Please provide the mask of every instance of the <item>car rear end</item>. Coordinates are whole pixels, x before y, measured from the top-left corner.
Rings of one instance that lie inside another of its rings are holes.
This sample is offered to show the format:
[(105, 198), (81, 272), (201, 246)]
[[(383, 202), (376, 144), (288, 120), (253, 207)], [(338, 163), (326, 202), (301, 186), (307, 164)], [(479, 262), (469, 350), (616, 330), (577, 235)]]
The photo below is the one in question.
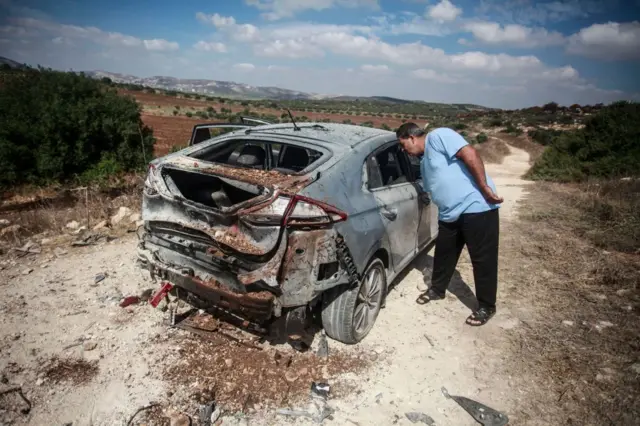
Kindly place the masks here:
[[(245, 166), (231, 153), (216, 157), (217, 144), (223, 147), (235, 141), (227, 136), (223, 140), (168, 156), (150, 165), (143, 193), (142, 217), (144, 226), (139, 235), (138, 262), (162, 287), (199, 308), (217, 308), (262, 325), (280, 317), (285, 323), (290, 319), (286, 314), (293, 312), (296, 318), (304, 317), (306, 306), (325, 290), (349, 281), (349, 274), (341, 261), (340, 238), (335, 225), (348, 219), (347, 215), (330, 204), (303, 196), (305, 187), (316, 184), (318, 164), (330, 164), (336, 160), (330, 150), (313, 147), (309, 165), (301, 170), (280, 168), (268, 150), (266, 170), (255, 166)], [(290, 146), (305, 146), (285, 140), (258, 141), (254, 145), (265, 147), (270, 143), (278, 145), (278, 153)]]

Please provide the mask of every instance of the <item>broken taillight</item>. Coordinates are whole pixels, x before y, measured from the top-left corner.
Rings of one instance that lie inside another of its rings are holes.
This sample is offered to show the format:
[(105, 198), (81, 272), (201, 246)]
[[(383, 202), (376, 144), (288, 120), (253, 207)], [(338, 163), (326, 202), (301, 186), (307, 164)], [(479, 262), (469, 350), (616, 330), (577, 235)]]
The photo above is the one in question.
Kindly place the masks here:
[(294, 226), (311, 226), (326, 225), (347, 220), (347, 214), (328, 204), (303, 196), (296, 195), (292, 197), (284, 196), (280, 196), (272, 203), (262, 208), (247, 215), (247, 218), (256, 224)]

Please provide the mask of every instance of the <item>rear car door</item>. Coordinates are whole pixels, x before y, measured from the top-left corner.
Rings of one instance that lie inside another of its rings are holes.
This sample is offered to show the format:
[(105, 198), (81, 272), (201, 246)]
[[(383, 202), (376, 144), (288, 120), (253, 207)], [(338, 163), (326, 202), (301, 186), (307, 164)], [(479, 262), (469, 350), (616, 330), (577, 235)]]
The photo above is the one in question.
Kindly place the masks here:
[(411, 165), (412, 179), (415, 185), (418, 194), (420, 217), (417, 235), (418, 235), (418, 250), (422, 249), (436, 238), (438, 230), (438, 208), (432, 201), (431, 196), (428, 192), (424, 191), (420, 165), (420, 158), (415, 156), (410, 156), (404, 153)]
[(394, 141), (381, 147), (370, 155), (367, 159), (367, 179), (366, 188), (374, 197), (389, 240), (391, 255), (391, 259), (396, 270), (402, 269), (412, 259), (417, 247), (416, 231), (419, 224), (418, 194), (411, 177), (410, 165), (399, 148), (398, 143)]

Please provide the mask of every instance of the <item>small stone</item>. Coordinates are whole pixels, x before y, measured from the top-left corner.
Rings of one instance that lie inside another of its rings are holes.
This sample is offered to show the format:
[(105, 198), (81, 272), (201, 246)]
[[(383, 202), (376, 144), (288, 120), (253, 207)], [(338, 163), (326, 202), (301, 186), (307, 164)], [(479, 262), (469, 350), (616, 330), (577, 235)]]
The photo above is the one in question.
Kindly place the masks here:
[(36, 381), (36, 385), (38, 386), (42, 386), (44, 384), (45, 380), (42, 378), (38, 378)]
[(54, 254), (59, 257), (67, 254), (67, 251), (58, 247), (57, 246), (54, 250)]
[(379, 346), (374, 348), (374, 352), (379, 355), (384, 353), (385, 351), (386, 350), (382, 347)]
[(599, 320), (598, 325), (603, 328), (612, 327), (614, 326), (614, 324), (608, 321), (600, 321)]
[(431, 426), (435, 424), (435, 423), (434, 419), (427, 415), (423, 413), (417, 412), (407, 412), (409, 413), (405, 413), (405, 415), (409, 421), (413, 422), (411, 423), (416, 423), (420, 422)]
[(563, 325), (568, 326), (573, 326), (574, 324), (574, 322), (569, 320), (563, 320), (562, 323)]
[(101, 282), (106, 279), (106, 274), (104, 273), (100, 273), (96, 275), (94, 279), (94, 283), (97, 284)]
[(5, 227), (10, 225), (11, 224), (9, 220), (5, 219), (0, 219), (0, 226)]
[(66, 228), (73, 230), (77, 230), (80, 226), (80, 224), (76, 221), (72, 221), (66, 224)]
[(83, 349), (86, 351), (91, 351), (97, 348), (97, 344), (96, 342), (88, 341), (83, 344)]
[(633, 363), (629, 368), (631, 371), (638, 375), (640, 375), (640, 363)]
[(52, 241), (52, 239), (50, 238), (45, 238), (41, 240), (41, 245), (47, 245), (51, 243)]
[(630, 289), (620, 289), (616, 291), (616, 293), (617, 295), (622, 297), (627, 295), (632, 292), (631, 291)]
[(93, 227), (93, 230), (99, 230), (107, 228), (109, 225), (109, 224), (107, 220), (104, 220), (100, 222)]
[(178, 413), (171, 416), (170, 417), (170, 426), (190, 426), (191, 424), (191, 419), (186, 414), (180, 413)]
[(285, 375), (285, 380), (289, 382), (293, 382), (297, 380), (298, 379), (298, 375), (293, 371), (289, 370), (290, 371), (286, 371), (284, 377)]
[(231, 368), (233, 364), (233, 360), (231, 359), (225, 359), (225, 365), (229, 368)]
[(33, 269), (31, 268), (27, 269), (26, 269), (21, 273), (24, 275), (29, 275), (32, 271), (33, 273)]
[(141, 218), (141, 217), (140, 213), (134, 213), (129, 216), (129, 219), (130, 223), (134, 223), (138, 222)]

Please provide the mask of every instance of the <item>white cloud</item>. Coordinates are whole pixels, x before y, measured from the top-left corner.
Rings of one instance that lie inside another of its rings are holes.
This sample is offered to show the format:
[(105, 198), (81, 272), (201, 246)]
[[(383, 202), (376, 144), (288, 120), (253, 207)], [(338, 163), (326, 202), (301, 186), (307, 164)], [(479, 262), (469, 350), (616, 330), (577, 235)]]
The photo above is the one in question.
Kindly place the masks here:
[(251, 71), (256, 69), (255, 65), (250, 63), (238, 63), (233, 65), (233, 68), (240, 71)]
[(268, 20), (274, 21), (279, 19), (292, 17), (301, 12), (308, 10), (320, 11), (335, 7), (356, 8), (365, 8), (373, 10), (379, 10), (379, 5), (378, 0), (245, 0), (246, 4), (253, 6), (264, 12), (262, 16)]
[(569, 53), (598, 59), (609, 60), (640, 60), (640, 22), (634, 21), (627, 23), (610, 22), (603, 24), (594, 24), (581, 30), (569, 38), (569, 43), (567, 50)]
[(367, 72), (365, 73), (380, 74), (387, 74), (391, 72), (390, 68), (386, 65), (382, 64), (383, 65), (377, 65), (365, 64), (360, 67), (362, 71)]
[(427, 16), (435, 20), (442, 22), (446, 22), (455, 20), (462, 12), (461, 8), (457, 7), (449, 0), (441, 0), (437, 5), (432, 6), (427, 9)]
[(143, 43), (146, 49), (152, 51), (174, 51), (179, 49), (179, 44), (176, 42), (170, 42), (166, 40), (162, 39), (154, 39), (150, 40), (144, 40)]
[(251, 24), (237, 24), (235, 18), (222, 16), (216, 13), (212, 15), (208, 15), (202, 12), (196, 12), (196, 18), (201, 22), (212, 25), (218, 29), (230, 35), (233, 40), (247, 42), (258, 40), (260, 36), (258, 28)]
[(209, 52), (226, 53), (227, 49), (225, 44), (220, 42), (214, 42), (198, 41), (193, 47), (197, 50)]
[(429, 69), (416, 69), (411, 72), (411, 75), (417, 78), (424, 80), (429, 80), (442, 83), (454, 83), (459, 80), (451, 76), (436, 72), (435, 70)]
[(516, 24), (510, 24), (503, 26), (495, 22), (477, 21), (465, 23), (462, 27), (463, 30), (471, 33), (477, 41), (483, 44), (496, 45), (504, 45), (517, 47), (530, 48), (562, 44), (566, 41), (561, 33), (553, 31), (550, 32), (543, 28), (531, 28)]
[(310, 45), (303, 39), (293, 39), (279, 40), (279, 39), (267, 43), (259, 44), (254, 46), (254, 53), (258, 56), (287, 58), (291, 59), (320, 57), (324, 56), (324, 51), (316, 46)]
[(12, 20), (13, 24), (24, 29), (34, 36), (44, 33), (56, 38), (60, 37), (69, 40), (84, 40), (108, 46), (117, 47), (142, 48), (152, 51), (158, 51), (175, 50), (179, 49), (178, 43), (160, 39), (145, 40), (132, 36), (116, 32), (110, 32), (104, 31), (96, 27), (90, 27), (60, 24), (55, 22), (31, 18), (17, 18)]

